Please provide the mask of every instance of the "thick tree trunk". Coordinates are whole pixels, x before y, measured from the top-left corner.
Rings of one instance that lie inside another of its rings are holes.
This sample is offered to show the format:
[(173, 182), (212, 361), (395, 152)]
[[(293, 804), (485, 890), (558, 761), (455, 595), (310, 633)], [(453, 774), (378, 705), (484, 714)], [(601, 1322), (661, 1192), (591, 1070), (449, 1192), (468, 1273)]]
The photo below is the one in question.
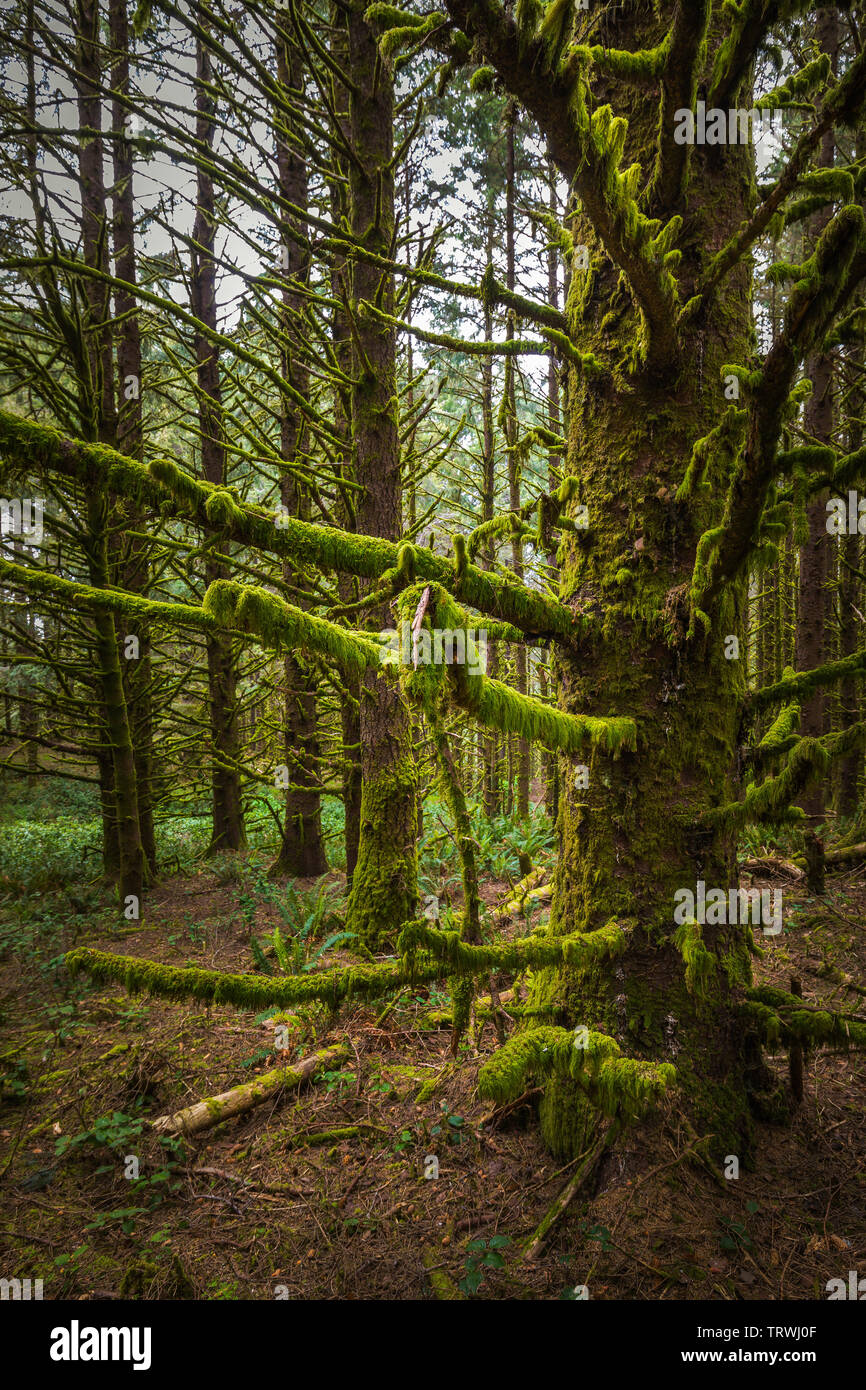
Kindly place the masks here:
[[(686, 332), (679, 377), (636, 376), (621, 390), (614, 376), (589, 377), (570, 366), (567, 472), (581, 479), (590, 529), (566, 534), (560, 595), (575, 611), (597, 619), (581, 642), (560, 648), (560, 708), (581, 715), (629, 714), (638, 722), (638, 750), (613, 761), (594, 753), (573, 758), (590, 766), (589, 790), (577, 790), (572, 776), (563, 777), (559, 817), (560, 851), (550, 926), (555, 935), (601, 927), (613, 918), (630, 927), (626, 952), (613, 964), (539, 971), (531, 1002), (557, 1004), (564, 1026), (597, 1029), (616, 1038), (627, 1056), (676, 1064), (684, 1106), (736, 1153), (747, 1153), (750, 1129), (745, 1087), (753, 1049), (733, 1010), (733, 988), (751, 977), (746, 930), (738, 924), (702, 926), (702, 941), (715, 960), (706, 983), (687, 982), (683, 956), (674, 940), (676, 892), (703, 883), (726, 891), (737, 884), (734, 836), (699, 825), (705, 812), (737, 797), (732, 779), (745, 677), (741, 661), (726, 658), (728, 636), (743, 637), (746, 580), (729, 583), (713, 629), (688, 639), (687, 594), (699, 536), (713, 523), (713, 503), (700, 495), (683, 507), (673, 497), (686, 472), (694, 442), (714, 428), (725, 408), (721, 365), (749, 361), (749, 276), (740, 266), (727, 279), (705, 321)], [(679, 272), (693, 284), (706, 248), (721, 246), (743, 221), (750, 196), (752, 149), (731, 146), (718, 152), (692, 150), (689, 200), (692, 216), (702, 220)], [(566, 310), (573, 340), (581, 350), (607, 354), (616, 334), (625, 360), (638, 325), (633, 310), (602, 326), (615, 295), (619, 271), (599, 253), (592, 226), (578, 216), (572, 224), (575, 245), (589, 245), (592, 270), (574, 273)], [(541, 1104), (542, 1133), (555, 1154), (571, 1157), (585, 1150), (600, 1121), (571, 1080), (554, 1079)], [(655, 148), (655, 115), (631, 109), (625, 165)], [(726, 461), (714, 459), (707, 480), (714, 497), (726, 487)], [(631, 20), (621, 46), (635, 48), (650, 38)]]

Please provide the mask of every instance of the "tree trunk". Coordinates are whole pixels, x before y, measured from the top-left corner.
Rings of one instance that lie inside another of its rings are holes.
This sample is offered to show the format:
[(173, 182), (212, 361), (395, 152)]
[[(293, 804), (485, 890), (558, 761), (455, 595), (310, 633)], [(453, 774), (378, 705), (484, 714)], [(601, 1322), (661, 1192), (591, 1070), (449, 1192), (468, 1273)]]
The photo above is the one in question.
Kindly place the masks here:
[[(745, 677), (741, 661), (726, 658), (727, 636), (743, 636), (747, 584), (742, 577), (728, 583), (719, 622), (687, 639), (687, 596), (699, 536), (713, 523), (713, 505), (703, 493), (683, 508), (673, 499), (688, 466), (693, 442), (715, 427), (725, 407), (721, 365), (749, 361), (750, 284), (742, 265), (725, 280), (706, 319), (684, 332), (683, 369), (676, 379), (643, 369), (621, 390), (614, 375), (589, 376), (569, 366), (567, 473), (582, 480), (589, 530), (565, 534), (560, 593), (576, 613), (609, 610), (578, 643), (560, 648), (559, 707), (574, 714), (608, 716), (614, 691), (617, 711), (639, 721), (639, 749), (612, 761), (594, 753), (574, 760), (590, 764), (589, 796), (564, 777), (560, 802), (560, 850), (551, 915), (552, 934), (594, 930), (612, 919), (631, 926), (626, 952), (610, 967), (570, 965), (538, 972), (531, 1003), (556, 1003), (564, 1026), (597, 1029), (617, 1039), (628, 1057), (675, 1063), (685, 1106), (737, 1153), (746, 1153), (751, 1132), (744, 1088), (753, 1050), (733, 1012), (733, 987), (751, 978), (745, 928), (736, 924), (702, 926), (702, 942), (714, 958), (708, 981), (687, 983), (674, 915), (677, 890), (696, 892), (697, 882), (727, 890), (737, 884), (734, 836), (698, 824), (707, 810), (737, 797), (732, 778)], [(705, 247), (723, 245), (746, 215), (755, 152), (749, 147), (730, 146), (717, 153), (693, 150), (688, 203), (698, 224), (679, 271), (687, 284), (695, 282)], [(619, 270), (600, 251), (591, 223), (577, 213), (570, 223), (575, 245), (589, 246), (591, 271), (575, 268), (566, 310), (572, 339), (581, 351), (605, 354), (617, 334), (621, 361), (629, 355), (637, 325), (634, 310), (605, 325), (604, 316), (615, 302)], [(540, 1106), (543, 1136), (555, 1155), (573, 1157), (586, 1149), (601, 1120), (570, 1079), (554, 1078)], [(656, 113), (631, 105), (624, 167), (637, 158), (649, 168), (656, 137)], [(652, 21), (627, 19), (615, 47), (647, 47), (656, 31)], [(716, 459), (708, 472), (709, 492), (725, 488), (725, 460)]]
[[(129, 92), (130, 42), (126, 0), (109, 0), (109, 19), (112, 60), (111, 82), (113, 95), (113, 243), (116, 277), (134, 287), (137, 279), (134, 236), (133, 151), (128, 134), (132, 134), (136, 118), (126, 127), (128, 113), (120, 97)], [(157, 866), (153, 805), (153, 715), (151, 695), (152, 672), (150, 631), (148, 622), (130, 616), (126, 624), (126, 634), (138, 638), (138, 654), (123, 662), (124, 683), (133, 743), (142, 845), (150, 874), (155, 877)], [(141, 335), (134, 291), (118, 288), (115, 293), (115, 313), (119, 321), (117, 349), (118, 385), (117, 450), (139, 461), (143, 460)], [(144, 509), (128, 499), (122, 501), (124, 529), (117, 534), (117, 582), (128, 591), (146, 596), (149, 588), (149, 550), (147, 542), (128, 533), (145, 531)]]
[[(237, 676), (231, 637), (225, 634), (207, 635), (209, 718), (213, 752), (211, 771), (212, 805), (212, 834), (208, 853), (242, 850), (246, 842), (242, 806), (240, 775), (235, 765), (239, 755)], [(195, 336), (202, 473), (207, 481), (217, 486), (226, 484), (226, 470), (219, 351), (206, 333), (197, 330)], [(191, 295), (193, 315), (212, 331), (217, 328), (214, 183), (203, 160), (196, 161), (196, 209), (193, 231), (194, 246), (191, 258)], [(201, 37), (196, 39), (196, 138), (208, 147), (213, 143), (215, 104), (210, 88), (213, 76), (210, 53)], [(206, 584), (229, 577), (225, 565), (208, 559), (205, 566)], [(199, 20), (206, 32), (206, 21), (199, 10)]]
[[(360, 685), (360, 715), (362, 786), (359, 853), (348, 906), (347, 925), (369, 946), (389, 943), (402, 923), (414, 916), (417, 904), (417, 854), (416, 773), (411, 744), (409, 715), (397, 682), (368, 671)], [(358, 532), (395, 541), (401, 538), (401, 475), (397, 417), (395, 328), (358, 309), (362, 300), (375, 304), (386, 314), (394, 314), (393, 277), (358, 259), (352, 266), (352, 311), (357, 335), (352, 396), (353, 475), (363, 489), (358, 506)], [(351, 233), (366, 249), (388, 257), (394, 230), (393, 119), (393, 77), (379, 54), (375, 34), (364, 18), (365, 4), (353, 0), (347, 11), (349, 67), (355, 86), (349, 97), (350, 138), (354, 156), (349, 169)], [(388, 611), (380, 607), (369, 617), (377, 630), (388, 625)]]
[[(104, 820), (103, 839), (109, 872), (116, 860), (121, 904), (138, 917), (146, 872), (140, 830), (135, 762), (114, 617), (106, 612), (93, 617), (95, 654), (101, 694), (100, 721), (107, 750), (97, 758)], [(78, 154), (83, 262), (104, 274), (108, 272), (108, 223), (103, 169), (104, 145), (102, 133), (100, 19), (98, 0), (78, 0), (77, 97), (80, 137)], [(88, 308), (88, 390), (83, 393), (90, 418), (83, 422), (87, 437), (111, 445), (117, 441), (117, 415), (115, 403), (110, 296), (106, 283), (86, 277), (83, 286)], [(110, 503), (105, 486), (94, 485), (87, 493), (84, 543), (90, 584), (98, 589), (111, 587), (107, 535)]]
[[(282, 845), (270, 873), (316, 878), (328, 868), (322, 836), (319, 784), (317, 691), (313, 666), (296, 653), (287, 653), (284, 659), (285, 686), (284, 757), (288, 775)], [(291, 466), (304, 461), (309, 446), (307, 420), (298, 406), (285, 398), (281, 403), (281, 456), (288, 466), (280, 479), (282, 503), (290, 515), (309, 520), (309, 497)], [(281, 226), (282, 270), (285, 279), (283, 331), (289, 341), (298, 344), (298, 335), (304, 331), (302, 290), (309, 278), (309, 258), (290, 219), (285, 217)], [(275, 111), (277, 155), (281, 196), (296, 207), (306, 207), (308, 194), (306, 162), (299, 150), (299, 138), (287, 109)], [(277, 40), (277, 76), (284, 93), (298, 92), (303, 87), (303, 67), (296, 45), (288, 38)], [(282, 374), (300, 396), (307, 398), (310, 378), (299, 351), (287, 347), (283, 352)], [(289, 584), (298, 578), (289, 561), (284, 565), (284, 577)]]

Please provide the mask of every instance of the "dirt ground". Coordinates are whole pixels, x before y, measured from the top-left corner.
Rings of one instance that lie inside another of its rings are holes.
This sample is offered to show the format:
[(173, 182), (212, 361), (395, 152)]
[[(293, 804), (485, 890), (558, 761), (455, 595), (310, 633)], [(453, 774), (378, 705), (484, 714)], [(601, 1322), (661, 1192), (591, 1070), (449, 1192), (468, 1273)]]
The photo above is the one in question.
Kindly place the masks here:
[[(788, 1126), (759, 1125), (756, 1168), (729, 1182), (696, 1157), (674, 1096), (656, 1120), (620, 1142), (631, 1151), (627, 1181), (617, 1156), (601, 1168), (595, 1191), (581, 1193), (556, 1225), (541, 1256), (527, 1262), (523, 1248), (574, 1169), (551, 1160), (538, 1141), (534, 1092), (498, 1112), (476, 1094), (477, 1069), (497, 1044), (491, 1023), (465, 1040), (452, 1070), (449, 1026), (431, 1026), (427, 1014), (448, 1002), (442, 990), (406, 991), (390, 1011), (383, 1000), (346, 1007), (334, 1022), (324, 1008), (302, 1051), (344, 1042), (347, 1056), (314, 1081), (170, 1149), (149, 1133), (148, 1121), (249, 1079), (274, 1067), (274, 1024), (222, 1006), (209, 1009), (72, 982), (55, 959), (77, 943), (167, 962), (236, 971), (252, 969), (249, 940), (238, 910), (237, 887), (202, 873), (169, 879), (154, 895), (145, 924), (122, 934), (97, 919), (58, 911), (49, 930), (28, 926), (28, 903), (4, 909), (0, 987), (4, 1081), (0, 1125), (1, 1248), (4, 1274), (44, 1278), (44, 1298), (352, 1299), (563, 1299), (584, 1285), (593, 1299), (826, 1299), (826, 1282), (866, 1268), (866, 1056), (807, 1057), (804, 1100)], [(801, 885), (785, 881), (785, 931), (769, 939), (755, 976), (785, 988), (799, 975), (806, 1001), (861, 1015), (866, 977), (866, 867), (828, 879), (828, 896), (810, 900)], [(114, 1148), (84, 1139), (100, 1117), (114, 1117), (102, 1131)], [(139, 1182), (124, 1176), (130, 1156), (139, 1160)], [(507, 884), (484, 888), (490, 903), (504, 895)], [(784, 1054), (770, 1062), (783, 1079), (789, 1066)], [(435, 1090), (419, 1103), (418, 1091), (439, 1078)]]

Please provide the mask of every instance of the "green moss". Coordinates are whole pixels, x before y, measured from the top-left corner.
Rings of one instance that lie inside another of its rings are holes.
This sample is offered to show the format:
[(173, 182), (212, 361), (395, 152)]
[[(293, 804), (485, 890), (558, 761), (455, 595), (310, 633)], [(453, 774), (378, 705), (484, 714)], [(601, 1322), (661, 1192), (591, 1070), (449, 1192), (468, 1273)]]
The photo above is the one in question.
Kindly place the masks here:
[(181, 968), (86, 948), (78, 948), (64, 957), (64, 965), (73, 973), (85, 973), (98, 984), (116, 980), (131, 993), (147, 993), (173, 999), (194, 999), (258, 1012), (268, 1007), (300, 1004), (320, 1000), (335, 1006), (356, 996), (367, 998), (382, 996), (407, 984), (435, 980), (443, 974), (440, 964), (429, 961), (415, 961), (411, 978), (399, 966), (387, 964), (368, 964), (334, 968), (312, 974), (279, 979), (245, 974), (234, 974), (188, 967)]
[(651, 1109), (676, 1079), (676, 1070), (671, 1064), (647, 1062), (624, 1057), (614, 1038), (588, 1030), (583, 1039), (585, 1046), (577, 1046), (575, 1034), (562, 1028), (542, 1026), (515, 1036), (503, 1045), (479, 1073), (479, 1092), (500, 1104), (521, 1095), (530, 1079), (540, 1081), (551, 1076), (567, 1077), (576, 1084), (593, 1106), (607, 1116), (619, 1118), (636, 1118)]
[(416, 952), (422, 949), (448, 965), (450, 972), (480, 974), (495, 968), (517, 972), (530, 967), (535, 969), (563, 963), (580, 964), (616, 958), (625, 951), (629, 934), (618, 921), (613, 920), (594, 931), (555, 938), (528, 937), (509, 942), (502, 941), (492, 945), (476, 945), (464, 942), (458, 932), (437, 930), (422, 920), (406, 923), (399, 937), (397, 948), (404, 962), (404, 968), (410, 972)]
[(687, 987), (692, 994), (699, 998), (706, 999), (709, 993), (710, 984), (715, 973), (716, 963), (715, 958), (703, 943), (701, 925), (694, 920), (682, 923), (674, 934), (673, 941), (682, 956), (685, 966), (685, 976)]
[(417, 874), (417, 772), (410, 750), (405, 748), (402, 761), (364, 776), (360, 814), (361, 828), (358, 857), (347, 908), (346, 926), (370, 951), (391, 946), (402, 924), (415, 916), (418, 903)]

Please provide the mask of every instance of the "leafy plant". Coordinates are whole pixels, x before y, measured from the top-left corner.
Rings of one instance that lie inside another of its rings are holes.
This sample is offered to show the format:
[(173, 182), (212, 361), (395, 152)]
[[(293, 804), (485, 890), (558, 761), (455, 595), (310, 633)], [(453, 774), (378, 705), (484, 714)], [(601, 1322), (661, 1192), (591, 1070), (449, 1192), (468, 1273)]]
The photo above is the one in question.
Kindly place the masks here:
[[(334, 884), (323, 877), (311, 893), (303, 893), (291, 882), (281, 893), (275, 885), (264, 879), (257, 880), (265, 903), (277, 909), (282, 921), (282, 926), (278, 923), (270, 933), (259, 940), (252, 938), (251, 948), (256, 968), (266, 974), (274, 974), (274, 968), (265, 951), (271, 950), (281, 973), (291, 975), (313, 971), (327, 951), (356, 938), (355, 934), (341, 929), (334, 908)], [(242, 894), (239, 901), (247, 906), (250, 921), (254, 924), (255, 912), (249, 905), (258, 902), (254, 895), (247, 897)], [(320, 934), (335, 926), (320, 943), (316, 945)]]
[(504, 1268), (505, 1262), (500, 1252), (512, 1244), (508, 1235), (495, 1235), (489, 1239), (479, 1238), (469, 1242), (464, 1267), (464, 1275), (458, 1282), (459, 1289), (468, 1295), (476, 1294), (483, 1282), (486, 1270)]

